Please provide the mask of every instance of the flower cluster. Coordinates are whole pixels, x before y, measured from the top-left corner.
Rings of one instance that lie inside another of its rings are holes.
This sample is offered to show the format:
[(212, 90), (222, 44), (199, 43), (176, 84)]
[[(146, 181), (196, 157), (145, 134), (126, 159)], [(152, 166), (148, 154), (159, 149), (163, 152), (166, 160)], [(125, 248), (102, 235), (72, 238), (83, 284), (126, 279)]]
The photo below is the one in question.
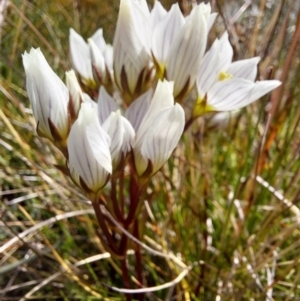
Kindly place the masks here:
[[(145, 184), (167, 161), (176, 147), (187, 125), (184, 111), (182, 106), (189, 95), (196, 95), (189, 118), (189, 122), (208, 112), (232, 111), (248, 105), (279, 86), (280, 82), (276, 80), (256, 81), (258, 57), (232, 63), (233, 51), (226, 32), (213, 43), (209, 51), (205, 52), (209, 32), (217, 15), (211, 12), (210, 4), (202, 4), (194, 6), (188, 18), (183, 16), (177, 3), (167, 12), (157, 0), (150, 12), (145, 0), (121, 0), (118, 20), (113, 45), (107, 44), (100, 29), (86, 42), (74, 29), (70, 29), (70, 52), (74, 70), (66, 72), (66, 84), (55, 74), (47, 62), (40, 49), (33, 49), (23, 54), (23, 62), (26, 74), (26, 87), (36, 121), (38, 134), (51, 140), (65, 154), (70, 177), (88, 196), (95, 198), (107, 183), (111, 181), (112, 192), (110, 195), (114, 213), (125, 226), (129, 226), (135, 215)], [(116, 179), (123, 179), (125, 173), (130, 174), (130, 195), (128, 217), (125, 219), (124, 201), (124, 192), (119, 193), (121, 201), (117, 199)], [(111, 248), (116, 252), (118, 248), (113, 243), (108, 232), (104, 231)], [(105, 228), (100, 218), (101, 228)], [(190, 93), (193, 89), (197, 93)]]
[[(168, 159), (176, 146), (182, 134), (184, 127), (184, 112), (180, 104), (174, 104), (173, 89), (173, 83), (164, 80), (158, 82), (155, 90), (151, 88), (135, 100), (127, 109), (122, 117), (121, 109), (115, 99), (101, 86), (96, 102), (90, 98), (87, 94), (83, 93), (73, 71), (66, 72), (67, 86), (60, 80), (50, 67), (39, 49), (32, 49), (29, 54), (25, 52), (23, 60), (27, 78), (27, 91), (31, 101), (39, 135), (48, 138), (61, 147), (66, 146), (64, 151), (67, 155), (69, 169), (73, 180), (83, 189), (97, 193), (105, 184), (114, 171), (118, 170), (121, 161), (132, 152), (134, 159), (137, 176), (143, 176), (146, 170), (149, 176), (157, 172)], [(75, 120), (73, 124), (71, 116), (75, 116)]]

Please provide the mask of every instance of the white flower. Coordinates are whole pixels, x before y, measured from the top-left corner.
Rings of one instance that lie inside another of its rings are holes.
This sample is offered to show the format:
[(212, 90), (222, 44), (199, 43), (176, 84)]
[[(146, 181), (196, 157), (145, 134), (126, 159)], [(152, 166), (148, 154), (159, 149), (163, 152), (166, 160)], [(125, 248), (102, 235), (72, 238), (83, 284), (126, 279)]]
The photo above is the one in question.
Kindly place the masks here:
[(66, 85), (68, 89), (70, 94), (71, 108), (70, 113), (74, 120), (77, 116), (80, 108), (81, 103), (83, 100), (83, 93), (79, 84), (76, 76), (74, 70), (71, 70), (66, 72)]
[(126, 118), (121, 115), (120, 109), (114, 98), (109, 95), (106, 91), (104, 87), (101, 87), (99, 92), (98, 103), (98, 117), (101, 124), (103, 128), (111, 138), (111, 142), (110, 149), (113, 165), (113, 170), (117, 169), (123, 155), (124, 159), (131, 150), (131, 146), (135, 136), (135, 132), (131, 124)]
[(106, 69), (105, 61), (104, 57), (102, 53), (95, 43), (92, 39), (88, 39), (88, 42), (90, 51), (92, 70), (94, 71), (95, 77), (96, 78), (101, 82), (103, 82), (105, 77)]
[(121, 115), (120, 110), (115, 111), (117, 112), (112, 112), (102, 125), (103, 129), (107, 132), (111, 139), (111, 144), (110, 149), (113, 165), (113, 169), (116, 170), (121, 160), (122, 156), (126, 157), (127, 153), (129, 153), (131, 149), (131, 146), (135, 136), (135, 132), (132, 126), (128, 120)]
[[(147, 170), (152, 174), (158, 171), (171, 155), (177, 144), (183, 132), (185, 120), (184, 119), (184, 111), (178, 103), (174, 105), (173, 88), (173, 83), (165, 81), (163, 82), (159, 81), (154, 94), (152, 88), (139, 97), (130, 105), (125, 114), (125, 117), (121, 116), (120, 110), (114, 99), (107, 93), (103, 87), (100, 88), (98, 102), (98, 116), (103, 128), (109, 135), (111, 139), (111, 144), (110, 149), (113, 162), (113, 170), (117, 168), (122, 155), (126, 156), (133, 149), (136, 170), (139, 176), (142, 176)], [(151, 175), (147, 173), (147, 176)]]
[(48, 138), (54, 142), (61, 143), (67, 139), (69, 130), (68, 107), (69, 97), (69, 93), (67, 88), (57, 75), (52, 70), (39, 48), (37, 49), (32, 48), (29, 53), (25, 52), (23, 56), (23, 63), (26, 74), (26, 87), (31, 104), (34, 116), (37, 122), (37, 130), (39, 135)]
[(98, 116), (101, 124), (103, 124), (106, 119), (108, 118), (111, 113), (111, 112), (115, 112), (120, 109), (114, 98), (108, 94), (104, 87), (100, 87), (97, 103), (98, 111)]
[(253, 82), (257, 75), (257, 68), (260, 58), (256, 57), (235, 62), (232, 62), (233, 51), (229, 41), (227, 32), (225, 32), (221, 39), (214, 42), (211, 48), (205, 55), (200, 67), (197, 82), (198, 99), (193, 112), (194, 117), (199, 116), (206, 112), (213, 111), (230, 111), (239, 109), (250, 104), (279, 86), (281, 82), (277, 80), (270, 80)]
[(149, 108), (151, 100), (153, 96), (153, 89), (151, 88), (145, 93), (138, 97), (129, 107), (126, 111), (125, 113), (125, 117), (129, 120), (133, 127), (136, 133), (138, 131), (139, 127)]
[(114, 49), (114, 73), (116, 83), (121, 91), (127, 96), (125, 100), (129, 103), (132, 101), (132, 97), (137, 96), (147, 89), (153, 78), (154, 73), (153, 68), (148, 40), (147, 20), (149, 17), (149, 11), (145, 0), (139, 0), (135, 1), (129, 0), (121, 0), (119, 13), (114, 41), (113, 45)]
[(112, 162), (110, 150), (111, 139), (101, 126), (98, 119), (96, 110), (89, 101), (82, 103), (78, 118), (73, 125), (71, 129), (68, 141), (68, 152), (69, 156), (68, 160), (69, 168), (72, 178), (80, 187), (88, 192), (97, 193), (107, 182), (109, 177), (112, 172)]
[(174, 81), (174, 95), (179, 101), (191, 90), (195, 83), (198, 69), (206, 47), (208, 32), (217, 14), (211, 14), (211, 9), (210, 4), (206, 5), (202, 3), (193, 8), (190, 15), (186, 18), (182, 15), (178, 4), (174, 4), (169, 12), (165, 15), (157, 3), (155, 13), (156, 19), (162, 20), (155, 26), (152, 37), (152, 51), (158, 70), (160, 77), (164, 77), (169, 80)]
[(112, 68), (112, 46), (106, 43), (103, 37), (103, 33), (102, 29), (98, 29), (94, 34), (89, 40), (89, 46), (83, 39), (75, 30), (71, 28), (69, 40), (70, 40), (70, 49), (72, 61), (75, 69), (86, 83), (93, 83), (94, 79), (92, 65), (93, 62), (99, 69), (99, 75), (100, 73), (103, 79), (105, 76), (106, 66), (111, 72)]
[[(138, 127), (136, 135), (136, 139), (133, 145), (134, 157), (136, 170), (139, 176), (142, 176), (150, 166), (151, 174), (156, 173), (164, 164), (169, 158), (177, 145), (180, 138), (183, 132), (185, 123), (184, 112), (182, 108), (178, 103), (174, 105), (173, 90), (173, 83), (165, 81), (163, 82), (159, 81), (152, 99), (144, 117)], [(143, 112), (145, 107), (141, 106)]]

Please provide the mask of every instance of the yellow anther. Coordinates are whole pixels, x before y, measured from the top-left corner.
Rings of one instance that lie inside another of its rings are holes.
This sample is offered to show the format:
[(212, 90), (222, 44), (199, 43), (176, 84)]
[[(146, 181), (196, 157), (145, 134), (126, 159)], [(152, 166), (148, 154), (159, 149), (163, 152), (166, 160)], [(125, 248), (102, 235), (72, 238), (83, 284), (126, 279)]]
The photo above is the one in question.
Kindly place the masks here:
[(223, 81), (228, 80), (233, 78), (233, 75), (230, 74), (225, 72), (226, 71), (222, 71), (219, 73), (218, 80), (219, 81)]

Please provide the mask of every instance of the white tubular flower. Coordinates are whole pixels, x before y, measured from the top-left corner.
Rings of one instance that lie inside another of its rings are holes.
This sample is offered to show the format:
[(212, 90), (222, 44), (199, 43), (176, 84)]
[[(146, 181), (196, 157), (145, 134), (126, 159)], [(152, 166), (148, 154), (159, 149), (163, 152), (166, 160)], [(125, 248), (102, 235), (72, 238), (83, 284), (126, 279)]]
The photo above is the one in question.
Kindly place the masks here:
[(135, 131), (136, 133), (138, 130), (140, 125), (148, 110), (150, 105), (151, 99), (153, 96), (153, 90), (152, 88), (147, 91), (147, 92), (143, 94), (139, 97), (130, 105), (125, 114), (125, 117), (129, 120)]
[(194, 118), (207, 112), (220, 111), (228, 111), (237, 110), (250, 104), (276, 88), (282, 83), (278, 80), (254, 81), (257, 75), (257, 68), (260, 58), (256, 57), (239, 61), (232, 63), (233, 51), (229, 41), (227, 32), (225, 32), (221, 39), (214, 42), (211, 48), (205, 55), (200, 67), (196, 85), (197, 83), (198, 98), (193, 113)]
[(153, 66), (151, 59), (147, 33), (148, 33), (146, 22), (149, 16), (147, 5), (145, 0), (131, 1), (133, 0), (121, 0), (119, 13), (114, 41), (113, 45), (114, 49), (114, 76), (116, 83), (125, 96), (126, 103), (131, 103), (132, 98), (139, 95), (148, 88), (154, 75)]
[(95, 74), (95, 78), (98, 78), (101, 83), (105, 77), (106, 69), (105, 61), (104, 57), (102, 53), (95, 43), (92, 39), (88, 39), (88, 41), (90, 52), (92, 68)]
[(25, 52), (23, 56), (23, 63), (26, 74), (26, 87), (31, 104), (34, 116), (37, 123), (37, 131), (39, 135), (48, 138), (52, 141), (61, 144), (67, 139), (69, 131), (68, 104), (69, 100), (69, 93), (67, 88), (57, 75), (52, 70), (39, 48), (35, 49), (32, 48), (29, 53)]
[(107, 92), (104, 87), (100, 87), (98, 99), (98, 116), (101, 124), (103, 124), (108, 117), (109, 117), (112, 112), (115, 112), (119, 110), (120, 109), (114, 98), (110, 96)]
[(105, 121), (102, 126), (103, 128), (111, 138), (111, 142), (110, 149), (113, 165), (113, 170), (117, 169), (118, 166), (122, 157), (122, 154), (125, 158), (127, 154), (131, 149), (131, 147), (135, 134), (134, 130), (129, 121), (121, 115), (120, 110), (115, 111), (117, 112), (112, 112), (108, 118)]
[(112, 159), (113, 171), (117, 169), (121, 160), (122, 156), (126, 157), (127, 153), (131, 150), (131, 145), (133, 140), (135, 136), (135, 132), (131, 124), (126, 118), (121, 115), (120, 109), (114, 98), (109, 95), (106, 91), (104, 87), (101, 87), (99, 91), (98, 104), (98, 117), (101, 124), (103, 128), (110, 137), (111, 141), (110, 150)]
[(89, 192), (98, 193), (101, 188), (107, 183), (109, 177), (112, 172), (112, 161), (110, 151), (110, 143), (111, 139), (101, 126), (98, 119), (96, 109), (88, 102), (82, 103), (78, 118), (73, 125), (71, 129), (68, 141), (68, 151), (69, 155), (68, 162), (70, 173), (74, 181), (84, 190), (89, 193)]
[[(107, 57), (108, 59), (107, 65), (109, 70), (111, 67), (111, 61), (110, 54), (110, 45), (106, 44), (106, 43), (103, 37), (103, 33), (102, 29), (98, 29), (94, 34), (89, 40), (89, 46), (83, 39), (75, 30), (71, 28), (69, 37), (70, 43), (70, 49), (72, 61), (74, 68), (80, 75), (85, 84), (91, 85), (95, 85), (94, 80), (92, 66), (92, 62), (98, 67), (100, 67), (100, 71), (104, 73), (106, 64), (105, 58)], [(103, 73), (101, 77), (104, 77)]]
[(215, 18), (215, 14), (211, 14), (211, 9), (210, 4), (206, 5), (202, 3), (193, 8), (190, 15), (186, 18), (182, 15), (178, 4), (174, 4), (169, 12), (155, 28), (152, 37), (152, 51), (158, 70), (159, 77), (164, 77), (169, 80), (174, 81), (174, 96), (180, 101), (193, 88), (204, 52), (206, 47), (208, 32)]
[(151, 174), (153, 174), (157, 172), (169, 158), (174, 150), (183, 132), (185, 121), (184, 112), (182, 108), (179, 104), (174, 104), (172, 84), (166, 81), (162, 82), (159, 81), (148, 110), (138, 129), (135, 142), (133, 145), (134, 157), (136, 170), (139, 176), (141, 176), (145, 173), (149, 172), (149, 166)]
[(83, 93), (79, 84), (76, 76), (74, 70), (71, 70), (66, 72), (66, 85), (69, 91), (70, 95), (70, 101), (71, 101), (69, 105), (70, 113), (73, 118), (72, 119), (76, 118), (78, 114), (80, 107), (81, 103), (83, 100)]

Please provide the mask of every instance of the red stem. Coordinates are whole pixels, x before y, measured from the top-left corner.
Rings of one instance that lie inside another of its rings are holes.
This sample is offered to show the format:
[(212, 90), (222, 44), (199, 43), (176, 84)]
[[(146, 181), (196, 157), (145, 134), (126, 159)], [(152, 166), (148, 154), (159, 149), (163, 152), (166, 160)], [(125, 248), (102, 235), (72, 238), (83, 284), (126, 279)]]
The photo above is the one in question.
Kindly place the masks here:
[(127, 227), (131, 224), (136, 212), (137, 207), (138, 207), (140, 192), (140, 188), (136, 179), (134, 175), (132, 174), (131, 173), (130, 186), (130, 206), (128, 215), (125, 221), (126, 228)]
[(120, 193), (119, 193), (121, 212), (122, 216), (124, 217), (125, 212), (125, 208), (124, 193), (124, 169), (122, 169), (119, 181), (119, 189)]
[(123, 223), (124, 219), (124, 218), (120, 210), (119, 205), (117, 200), (116, 183), (115, 179), (112, 179), (111, 182), (111, 191), (110, 196), (113, 206), (114, 212), (116, 216), (116, 217), (120, 223)]
[(109, 232), (106, 224), (104, 220), (104, 217), (102, 213), (99, 205), (99, 201), (98, 200), (92, 202), (94, 210), (96, 214), (97, 219), (100, 226), (109, 244), (108, 246), (115, 254), (120, 255), (121, 255), (115, 243), (114, 242), (112, 237)]
[[(121, 259), (121, 267), (122, 271), (123, 281), (125, 288), (130, 289), (130, 280), (129, 278), (127, 265), (126, 261), (126, 257), (123, 259)], [(124, 294), (126, 295), (126, 299), (127, 301), (131, 301), (132, 299), (130, 294)]]
[[(141, 287), (143, 287), (143, 269), (142, 262), (141, 249), (140, 245), (136, 244), (135, 254), (136, 262), (136, 268), (137, 278), (139, 282)], [(139, 240), (139, 235), (138, 220), (136, 220), (134, 226), (133, 234), (135, 238)], [(138, 294), (137, 297), (139, 301), (143, 301), (144, 299), (144, 294)]]

